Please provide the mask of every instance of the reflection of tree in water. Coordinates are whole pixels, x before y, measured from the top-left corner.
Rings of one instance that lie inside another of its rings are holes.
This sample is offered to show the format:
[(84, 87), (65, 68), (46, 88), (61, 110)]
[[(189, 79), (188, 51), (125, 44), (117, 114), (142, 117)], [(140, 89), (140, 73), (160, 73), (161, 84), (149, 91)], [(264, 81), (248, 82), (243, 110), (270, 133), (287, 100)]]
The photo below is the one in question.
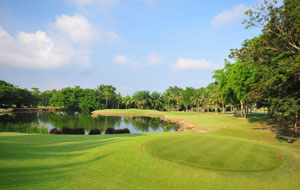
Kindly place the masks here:
[(115, 128), (116, 126), (120, 127), (121, 125), (122, 118), (119, 116), (100, 116), (96, 117), (99, 118), (102, 122), (102, 129), (105, 130), (108, 128)]
[(159, 130), (162, 126), (162, 120), (161, 122), (160, 118), (142, 117), (131, 117), (131, 122), (134, 128), (139, 131), (148, 132), (151, 128), (154, 132), (155, 131)]
[(38, 113), (13, 113), (12, 115), (8, 114), (7, 114), (0, 116), (0, 123), (4, 124), (9, 123), (37, 123), (38, 121)]
[(91, 130), (92, 129), (99, 129), (103, 131), (107, 128), (112, 127), (112, 128), (116, 125), (120, 125), (121, 119), (120, 117), (115, 117), (99, 116), (95, 118), (90, 116), (92, 115), (87, 113), (69, 112), (57, 112), (49, 115), (48, 120), (49, 123), (54, 127), (62, 129), (63, 127), (74, 128), (83, 128), (87, 131)]
[(0, 116), (0, 132), (13, 132), (26, 133), (30, 133), (47, 134), (48, 129), (44, 126), (39, 126), (38, 117), (38, 113), (14, 113), (12, 114), (8, 114)]
[(172, 130), (175, 131), (178, 129), (179, 129), (179, 125), (178, 124), (164, 121), (162, 121), (163, 129), (165, 132), (168, 131)]
[[(91, 117), (91, 115), (87, 113), (69, 112), (41, 112), (37, 113), (15, 113), (11, 115), (6, 115), (0, 116), (0, 131), (8, 130), (8, 127), (4, 128), (8, 123), (12, 131), (18, 131), (22, 132), (21, 127), (24, 123), (24, 130), (28, 129), (29, 132), (29, 126), (36, 126), (40, 125), (40, 122), (47, 124), (48, 123), (53, 127), (58, 128), (62, 130), (64, 127), (71, 128), (83, 128), (87, 131), (94, 129), (99, 129), (103, 132), (108, 128), (123, 128), (122, 124), (131, 125), (136, 131), (147, 132), (151, 130), (156, 131), (160, 130), (167, 131), (178, 128), (177, 124), (173, 124), (161, 121), (160, 118), (142, 117), (132, 117), (128, 116), (124, 117), (118, 116), (105, 116)], [(18, 124), (18, 126), (14, 126), (11, 124)], [(36, 128), (31, 130), (36, 131)]]
[(34, 124), (26, 123), (5, 123), (7, 124), (0, 123), (0, 132), (10, 132), (27, 133), (45, 134), (48, 134), (48, 129), (47, 127)]

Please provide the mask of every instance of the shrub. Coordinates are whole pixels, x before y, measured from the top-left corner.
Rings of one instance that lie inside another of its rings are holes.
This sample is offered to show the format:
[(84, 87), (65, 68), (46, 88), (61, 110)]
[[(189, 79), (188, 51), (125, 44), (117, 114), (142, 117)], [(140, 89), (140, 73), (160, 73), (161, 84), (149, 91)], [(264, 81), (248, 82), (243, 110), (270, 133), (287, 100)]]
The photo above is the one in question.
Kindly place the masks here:
[(65, 127), (63, 128), (61, 133), (64, 134), (72, 134), (72, 129)]
[(64, 134), (71, 134), (84, 135), (85, 133), (85, 132), (84, 128), (76, 128), (72, 129), (72, 128), (65, 127), (63, 128), (61, 133)]
[(92, 129), (89, 131), (89, 135), (101, 135), (101, 130), (99, 129)]
[(84, 128), (73, 128), (75, 129), (70, 129), (72, 130), (72, 134), (83, 135), (85, 134), (85, 132)]
[(112, 128), (107, 128), (105, 132), (105, 134), (115, 134), (115, 130)]
[(123, 129), (124, 133), (130, 133), (130, 130), (127, 128), (125, 128)]
[(49, 134), (61, 134), (61, 132), (58, 128), (55, 128), (51, 129)]

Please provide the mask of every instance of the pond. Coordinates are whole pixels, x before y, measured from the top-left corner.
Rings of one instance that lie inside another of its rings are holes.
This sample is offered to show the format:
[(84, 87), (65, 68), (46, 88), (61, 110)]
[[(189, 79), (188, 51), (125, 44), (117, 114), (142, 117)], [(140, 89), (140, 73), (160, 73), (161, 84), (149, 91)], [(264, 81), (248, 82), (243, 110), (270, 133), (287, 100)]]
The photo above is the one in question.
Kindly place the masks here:
[(0, 132), (12, 132), (29, 133), (48, 134), (52, 128), (56, 128), (62, 131), (64, 128), (77, 129), (84, 129), (86, 135), (90, 130), (95, 129), (100, 129), (103, 135), (108, 128), (119, 129), (129, 129), (130, 133), (147, 133), (158, 132), (175, 131), (180, 127), (176, 124), (163, 121), (158, 117), (154, 118), (153, 117), (127, 116), (105, 116), (91, 117), (91, 115), (87, 113), (71, 112), (35, 112), (33, 113), (16, 113), (8, 114), (0, 116)]

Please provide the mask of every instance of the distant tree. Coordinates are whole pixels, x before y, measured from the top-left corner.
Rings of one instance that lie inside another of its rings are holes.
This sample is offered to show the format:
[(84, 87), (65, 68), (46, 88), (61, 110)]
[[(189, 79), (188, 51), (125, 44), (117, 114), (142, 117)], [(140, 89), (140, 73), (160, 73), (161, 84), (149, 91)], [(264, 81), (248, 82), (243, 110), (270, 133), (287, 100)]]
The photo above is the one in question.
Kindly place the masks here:
[(132, 98), (134, 99), (136, 104), (139, 109), (144, 108), (142, 109), (148, 108), (149, 108), (149, 107), (151, 100), (150, 92), (146, 90), (147, 91), (143, 91), (143, 90), (141, 91), (136, 91), (133, 96)]
[(120, 105), (122, 101), (122, 97), (121, 93), (117, 93), (116, 95), (116, 99), (118, 107), (118, 109), (120, 109)]
[(126, 109), (128, 109), (128, 105), (132, 104), (131, 103), (131, 97), (127, 95), (128, 96), (123, 97), (122, 100), (123, 105), (124, 104)]
[(190, 105), (191, 110), (193, 109), (192, 106), (192, 100), (193, 100), (192, 98), (196, 90), (194, 88), (190, 87), (186, 87), (186, 88), (182, 93), (182, 97), (186, 112), (188, 108)]
[(53, 96), (53, 94), (57, 91), (55, 90), (51, 90), (53, 91), (48, 90), (43, 92), (42, 92), (39, 97), (40, 101), (40, 105), (42, 106), (46, 106), (46, 107), (50, 106), (50, 100)]
[[(109, 99), (111, 102), (115, 99), (116, 95), (116, 88), (114, 86), (110, 85), (103, 85), (103, 84), (98, 86), (98, 92), (100, 97), (104, 97), (105, 101), (105, 108), (107, 109), (109, 105), (108, 106)], [(112, 107), (112, 103), (110, 107), (111, 109)]]
[(156, 92), (151, 93), (151, 105), (152, 107), (150, 108), (157, 110), (161, 110), (162, 108), (163, 102), (162, 97), (160, 93), (155, 91)]

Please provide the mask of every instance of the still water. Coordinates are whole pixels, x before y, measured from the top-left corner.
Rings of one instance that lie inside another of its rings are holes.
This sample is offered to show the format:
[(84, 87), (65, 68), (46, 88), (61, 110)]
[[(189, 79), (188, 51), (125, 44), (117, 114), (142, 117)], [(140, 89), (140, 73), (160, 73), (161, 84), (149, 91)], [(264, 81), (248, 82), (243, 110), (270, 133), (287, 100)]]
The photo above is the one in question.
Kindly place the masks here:
[(157, 132), (176, 131), (180, 127), (176, 124), (165, 122), (158, 118), (146, 117), (124, 116), (105, 116), (91, 117), (91, 115), (87, 113), (71, 112), (36, 112), (34, 113), (18, 113), (8, 114), (0, 116), (0, 132), (14, 132), (29, 133), (48, 134), (51, 129), (55, 128), (62, 129), (66, 127), (69, 128), (84, 128), (86, 135), (92, 129), (100, 129), (103, 135), (107, 128), (121, 129), (126, 128), (130, 129), (130, 133), (148, 133)]

